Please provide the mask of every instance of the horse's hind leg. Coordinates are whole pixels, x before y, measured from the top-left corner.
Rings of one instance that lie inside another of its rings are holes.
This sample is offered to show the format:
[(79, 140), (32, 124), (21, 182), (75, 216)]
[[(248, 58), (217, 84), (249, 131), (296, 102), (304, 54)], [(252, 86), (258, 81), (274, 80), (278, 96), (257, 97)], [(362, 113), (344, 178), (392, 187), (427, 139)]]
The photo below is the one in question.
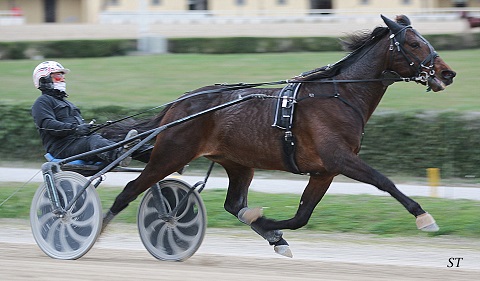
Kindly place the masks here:
[(151, 169), (148, 163), (143, 172), (136, 179), (129, 182), (122, 191), (116, 198), (114, 202), (110, 208), (107, 213), (104, 214), (102, 229), (102, 232), (109, 223), (113, 220), (115, 216), (123, 210), (143, 192), (147, 189), (152, 186), (157, 182), (162, 179), (170, 173), (163, 174), (152, 168)]
[(436, 231), (439, 229), (432, 216), (425, 212), (418, 203), (404, 194), (396, 187), (394, 183), (385, 176), (371, 167), (357, 156), (355, 155), (349, 157), (339, 157), (336, 159), (343, 159), (342, 164), (337, 166), (341, 169), (341, 174), (353, 179), (376, 186), (380, 190), (387, 192), (398, 201), (413, 215), (417, 218), (417, 228), (426, 231)]
[(231, 162), (222, 161), (221, 164), (225, 169), (229, 178), (229, 184), (224, 205), (225, 210), (238, 218), (242, 222), (251, 226), (254, 231), (268, 241), (274, 248), (277, 253), (291, 257), (291, 253), (288, 247), (288, 243), (282, 238), (282, 232), (278, 230), (264, 230), (258, 226), (254, 226), (252, 223), (262, 216), (262, 208), (248, 208), (248, 190), (254, 173), (254, 169)]
[(252, 228), (270, 242), (274, 247), (275, 252), (287, 256), (292, 257), (288, 244), (282, 237), (282, 232), (278, 229), (297, 229), (306, 225), (318, 203), (320, 202), (328, 189), (333, 179), (333, 176), (323, 175), (325, 176), (311, 176), (309, 182), (302, 195), (297, 212), (293, 218), (281, 221), (277, 221), (263, 217), (263, 216), (251, 223)]
[(226, 197), (224, 204), (225, 210), (232, 214), (236, 216), (241, 209), (247, 207), (248, 203), (248, 189), (251, 182), (253, 178), (254, 173), (254, 169), (239, 165), (235, 163), (220, 163), (225, 169), (229, 178), (229, 184)]
[[(116, 198), (113, 204), (109, 210), (104, 216), (102, 231), (114, 217), (123, 210), (142, 193), (160, 180), (172, 173), (179, 170), (193, 158), (194, 151), (188, 151), (185, 149), (183, 155), (172, 150), (171, 154), (175, 153), (174, 155), (168, 154), (168, 148), (161, 152), (163, 157), (153, 157), (139, 176), (134, 180), (130, 181)], [(162, 161), (158, 159), (173, 159), (170, 161)]]

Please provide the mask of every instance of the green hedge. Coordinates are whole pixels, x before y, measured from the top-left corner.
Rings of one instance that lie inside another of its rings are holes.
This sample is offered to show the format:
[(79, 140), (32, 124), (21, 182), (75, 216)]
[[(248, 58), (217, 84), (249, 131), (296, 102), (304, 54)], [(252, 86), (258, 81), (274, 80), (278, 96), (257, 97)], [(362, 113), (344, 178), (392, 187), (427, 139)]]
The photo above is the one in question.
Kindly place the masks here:
[(215, 54), (238, 53), (258, 53), (277, 52), (334, 51), (341, 51), (341, 47), (337, 38), (327, 37), (295, 38), (271, 38), (249, 37), (233, 37), (231, 38), (185, 38), (169, 39), (168, 46), (169, 52), (176, 53), (202, 53)]
[(0, 42), (0, 59), (24, 59), (37, 57), (52, 58), (72, 58), (95, 57), (122, 56), (132, 51), (136, 50), (136, 40), (67, 40), (57, 41), (35, 42)]
[(441, 168), (443, 177), (464, 177), (469, 174), (479, 176), (480, 150), (480, 119), (453, 113), (425, 114), (419, 113), (394, 113), (382, 115), (374, 115), (365, 128), (365, 135), (360, 156), (369, 163), (383, 172), (391, 174), (396, 174), (400, 173), (415, 176), (424, 176), (426, 168), (434, 167)]
[[(467, 175), (474, 175), (478, 177), (480, 158), (480, 118), (473, 116), (465, 116), (454, 113), (427, 114), (419, 113), (391, 113), (374, 115), (366, 127), (360, 157), (379, 171), (393, 175), (425, 176), (425, 169), (431, 167), (439, 167), (442, 171), (442, 177), (463, 177)], [(44, 153), (30, 114), (30, 108), (25, 106), (0, 104), (1, 119), (0, 126), (0, 156), (2, 160), (8, 160), (41, 161)], [(85, 108), (82, 113), (86, 120), (96, 118), (98, 122), (102, 122), (131, 114), (131, 108), (112, 107)]]
[[(223, 38), (168, 38), (168, 53), (205, 53), (209, 54), (287, 52), (307, 52), (342, 51), (337, 37), (296, 37), (274, 38), (250, 37), (227, 37)], [(122, 56), (136, 50), (136, 40), (130, 39), (121, 39), (117, 40), (70, 40), (39, 42), (0, 42), (0, 59), (24, 59), (36, 57), (53, 58), (70, 58), (93, 57)], [(454, 50), (472, 48), (480, 48), (480, 33), (432, 35), (425, 36), (437, 50)]]

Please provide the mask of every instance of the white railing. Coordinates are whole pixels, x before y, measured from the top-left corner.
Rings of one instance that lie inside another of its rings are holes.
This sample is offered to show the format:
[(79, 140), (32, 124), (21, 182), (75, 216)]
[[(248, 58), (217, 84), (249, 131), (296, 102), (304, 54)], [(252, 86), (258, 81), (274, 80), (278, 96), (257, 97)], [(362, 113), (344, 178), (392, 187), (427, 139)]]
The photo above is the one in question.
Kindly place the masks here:
[(23, 15), (19, 15), (17, 11), (4, 11), (0, 10), (0, 25), (21, 25), (25, 23), (25, 19)]
[(380, 13), (389, 16), (394, 16), (398, 14), (405, 14), (416, 21), (420, 20), (425, 21), (447, 21), (458, 20), (462, 11), (466, 11), (471, 15), (480, 16), (480, 8), (438, 8), (434, 9), (403, 9), (399, 11), (398, 9), (366, 10), (345, 10), (331, 9), (327, 10), (287, 11), (270, 11), (266, 10), (236, 11), (187, 11), (153, 12), (150, 11), (141, 13), (135, 12), (102, 12), (99, 17), (100, 23), (111, 24), (136, 24), (140, 22), (151, 24), (180, 23), (264, 23), (287, 22), (355, 22), (378, 21)]

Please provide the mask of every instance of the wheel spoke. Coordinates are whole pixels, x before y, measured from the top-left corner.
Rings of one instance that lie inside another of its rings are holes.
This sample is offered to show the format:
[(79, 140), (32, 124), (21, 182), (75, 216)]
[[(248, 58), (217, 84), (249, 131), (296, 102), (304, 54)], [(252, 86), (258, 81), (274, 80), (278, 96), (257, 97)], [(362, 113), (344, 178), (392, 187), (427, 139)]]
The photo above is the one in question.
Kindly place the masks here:
[[(75, 202), (70, 210), (71, 210), (72, 214), (81, 214), (91, 205), (87, 204), (92, 201), (88, 199), (89, 198), (88, 194), (88, 193), (83, 195)], [(79, 200), (82, 199), (83, 203), (84, 204), (80, 205), (81, 204), (78, 200)], [(77, 207), (80, 206), (80, 208), (76, 209), (75, 208)], [(84, 197), (85, 197), (87, 198), (83, 198)], [(70, 203), (69, 201), (68, 203)]]
[(74, 250), (70, 245), (71, 244), (67, 241), (67, 237), (69, 237), (68, 233), (66, 232), (67, 226), (64, 224), (60, 224), (60, 227), (59, 236), (61, 248), (60, 251), (65, 252), (70, 252)]
[(191, 200), (192, 202), (191, 198), (188, 198), (187, 202), (185, 202), (183, 208), (178, 208), (180, 209), (178, 210), (182, 212), (180, 213), (177, 212), (176, 216), (179, 220), (185, 216), (189, 212), (190, 208), (189, 208), (192, 203)]
[(92, 226), (96, 219), (95, 220), (95, 216), (90, 216), (89, 218), (82, 220), (77, 220), (73, 219), (71, 220), (71, 224), (75, 226), (80, 227)]
[(181, 252), (185, 250), (178, 246), (176, 239), (175, 239), (173, 231), (167, 231), (169, 245), (173, 252), (173, 254), (181, 253)]
[(55, 244), (55, 235), (58, 231), (57, 227), (58, 227), (61, 221), (58, 219), (59, 220), (55, 220), (50, 226), (47, 232), (47, 235), (44, 240), (51, 246), (54, 246)]
[(159, 229), (165, 226), (161, 225), (166, 223), (162, 220), (160, 219), (156, 219), (158, 220), (153, 221), (147, 226), (145, 226), (145, 230), (147, 231), (148, 236), (151, 236), (153, 233), (155, 229)]
[(200, 225), (198, 224), (202, 222), (199, 222), (198, 216), (195, 216), (195, 218), (189, 221), (185, 222), (178, 222), (177, 220), (177, 226), (184, 228), (187, 228), (193, 226)]
[[(75, 230), (72, 226), (73, 225), (67, 225), (66, 228), (67, 228), (69, 237), (71, 237), (76, 242), (81, 245), (82, 244), (84, 243), (86, 237), (87, 237), (90, 235), (85, 236), (81, 235), (76, 231)], [(90, 232), (89, 234), (92, 232), (90, 230)]]
[(167, 231), (167, 227), (166, 226), (162, 226), (159, 231), (156, 238), (156, 248), (159, 249), (165, 249), (164, 240), (164, 236), (165, 236)]
[(176, 203), (179, 201), (175, 201), (175, 204), (172, 206), (169, 201), (165, 196), (163, 199), (163, 201), (167, 211), (167, 213), (169, 213), (173, 210), (176, 205)]
[(172, 230), (176, 236), (183, 241), (187, 241), (190, 242), (196, 239), (197, 234), (193, 235), (188, 235), (182, 232), (180, 229), (176, 228)]
[(58, 217), (51, 212), (43, 214), (39, 217), (38, 218), (38, 223), (41, 227), (42, 226), (46, 225), (49, 220), (54, 220)]

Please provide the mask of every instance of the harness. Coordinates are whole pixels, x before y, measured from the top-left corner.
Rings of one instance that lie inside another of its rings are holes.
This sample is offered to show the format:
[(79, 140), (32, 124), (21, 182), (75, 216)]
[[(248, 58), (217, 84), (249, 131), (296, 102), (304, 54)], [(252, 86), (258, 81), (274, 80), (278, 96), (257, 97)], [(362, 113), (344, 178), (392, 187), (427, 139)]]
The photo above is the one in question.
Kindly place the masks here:
[[(295, 159), (295, 138), (292, 131), (293, 125), (295, 104), (302, 100), (310, 98), (336, 98), (354, 110), (362, 121), (362, 143), (364, 134), (365, 118), (358, 108), (342, 97), (337, 88), (338, 83), (381, 82), (386, 86), (399, 81), (403, 81), (408, 82), (412, 81), (428, 84), (429, 80), (433, 79), (435, 74), (434, 65), (434, 61), (438, 56), (432, 45), (408, 24), (395, 33), (393, 33), (388, 37), (391, 42), (389, 49), (391, 53), (387, 69), (390, 69), (391, 64), (395, 55), (395, 50), (403, 55), (409, 65), (415, 72), (415, 76), (407, 78), (401, 77), (397, 72), (386, 70), (379, 79), (355, 79), (337, 80), (333, 79), (306, 81), (286, 81), (290, 83), (282, 89), (277, 96), (278, 100), (274, 114), (274, 123), (271, 125), (285, 131), (283, 139), (284, 161), (287, 166), (292, 173), (301, 174), (306, 174), (298, 168)], [(406, 29), (410, 29), (430, 48), (430, 53), (423, 61), (409, 51), (402, 47), (405, 41), (406, 33)], [(333, 83), (334, 87), (334, 94), (310, 94), (306, 97), (297, 100), (297, 93), (302, 83)], [(327, 70), (332, 66), (328, 65), (314, 70), (300, 74), (303, 77)], [(427, 92), (431, 90), (430, 86), (427, 86)]]
[(290, 171), (297, 174), (301, 173), (296, 163), (295, 158), (295, 140), (294, 136), (292, 132), (294, 112), (295, 106), (294, 106), (297, 101), (296, 97), (299, 89), (302, 83), (290, 83), (282, 89), (279, 93), (277, 97), (277, 103), (276, 108), (274, 114), (274, 121), (272, 126), (284, 130), (284, 136), (282, 141), (284, 153), (283, 153), (284, 161), (287, 165)]

